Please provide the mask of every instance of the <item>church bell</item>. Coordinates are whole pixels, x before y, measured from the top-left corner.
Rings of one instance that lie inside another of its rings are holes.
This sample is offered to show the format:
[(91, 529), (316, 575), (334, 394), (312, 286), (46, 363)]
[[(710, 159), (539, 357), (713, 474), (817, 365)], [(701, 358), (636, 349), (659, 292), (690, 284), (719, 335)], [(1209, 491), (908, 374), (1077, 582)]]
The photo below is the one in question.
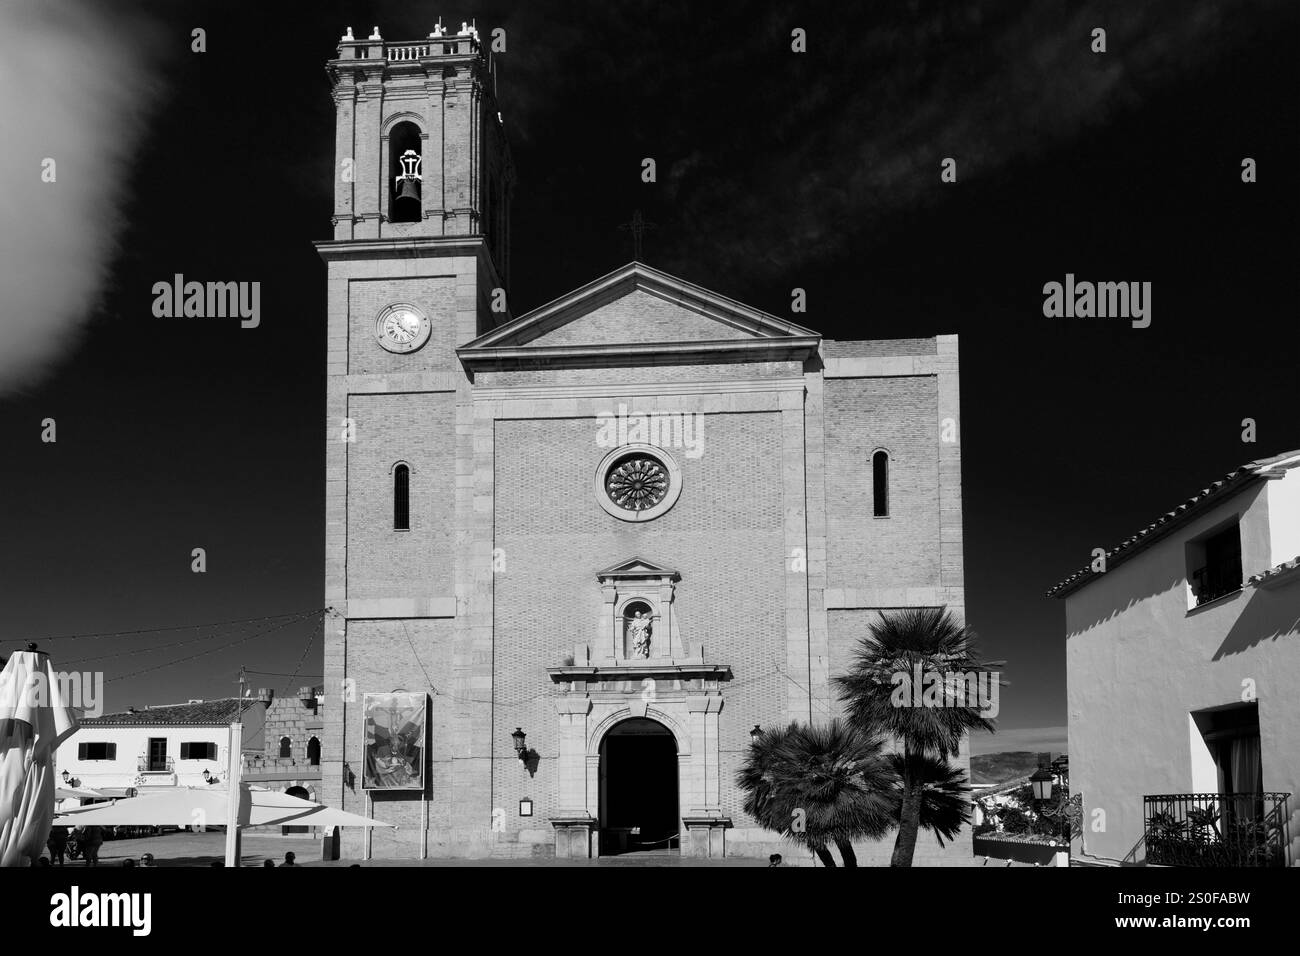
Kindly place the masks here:
[(421, 178), (421, 158), (415, 150), (406, 149), (399, 160), (401, 172), (396, 178), (392, 220), (400, 222), (419, 222), (422, 217), (422, 209), (420, 188)]
[(400, 182), (394, 202), (395, 218), (401, 221), (418, 221), (421, 215), (421, 202), (419, 182), (413, 179), (404, 179)]

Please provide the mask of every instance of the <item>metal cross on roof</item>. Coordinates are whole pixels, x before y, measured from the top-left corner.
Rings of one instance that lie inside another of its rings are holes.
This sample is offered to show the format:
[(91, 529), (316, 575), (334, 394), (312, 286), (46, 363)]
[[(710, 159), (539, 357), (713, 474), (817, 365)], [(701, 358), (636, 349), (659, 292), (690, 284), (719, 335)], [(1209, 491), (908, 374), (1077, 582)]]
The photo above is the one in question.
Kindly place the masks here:
[(640, 210), (636, 209), (630, 221), (617, 227), (622, 231), (630, 231), (633, 237), (634, 253), (634, 261), (642, 261), (642, 240), (646, 230), (656, 228), (655, 224), (644, 219)]

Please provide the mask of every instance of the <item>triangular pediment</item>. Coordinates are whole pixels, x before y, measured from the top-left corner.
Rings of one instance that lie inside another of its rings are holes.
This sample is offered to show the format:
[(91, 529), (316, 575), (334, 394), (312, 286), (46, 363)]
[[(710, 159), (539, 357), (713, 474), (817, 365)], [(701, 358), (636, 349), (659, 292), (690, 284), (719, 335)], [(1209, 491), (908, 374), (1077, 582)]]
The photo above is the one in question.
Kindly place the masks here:
[(634, 262), (479, 337), (456, 351), (468, 367), (484, 367), (545, 358), (550, 363), (587, 359), (583, 364), (634, 364), (647, 354), (678, 354), (687, 362), (695, 356), (752, 355), (754, 361), (805, 357), (815, 351), (819, 336), (814, 332), (639, 263)]
[(597, 573), (597, 579), (603, 579), (609, 577), (678, 577), (676, 571), (638, 557), (633, 557), (603, 570)]

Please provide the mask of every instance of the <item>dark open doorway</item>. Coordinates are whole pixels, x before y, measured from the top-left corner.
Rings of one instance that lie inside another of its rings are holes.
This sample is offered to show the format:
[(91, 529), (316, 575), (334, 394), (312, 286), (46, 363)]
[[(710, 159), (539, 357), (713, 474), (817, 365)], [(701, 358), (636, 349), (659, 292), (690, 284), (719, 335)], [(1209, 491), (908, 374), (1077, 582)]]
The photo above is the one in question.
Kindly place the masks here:
[(676, 741), (668, 729), (653, 719), (635, 718), (619, 723), (607, 733), (600, 746), (600, 855), (611, 855), (631, 851), (680, 849), (680, 822), (678, 800), (678, 765)]

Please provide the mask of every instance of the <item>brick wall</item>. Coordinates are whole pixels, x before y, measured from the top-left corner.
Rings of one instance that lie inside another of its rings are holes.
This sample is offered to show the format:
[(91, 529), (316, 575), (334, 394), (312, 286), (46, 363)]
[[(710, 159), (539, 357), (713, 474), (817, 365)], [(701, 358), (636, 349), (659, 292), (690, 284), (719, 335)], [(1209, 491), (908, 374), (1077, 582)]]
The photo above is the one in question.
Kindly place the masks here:
[[(827, 563), (828, 587), (865, 589), (936, 585), (939, 581), (939, 548), (938, 387), (935, 375), (881, 378), (828, 379), (825, 384)], [(890, 501), (888, 518), (873, 517), (872, 451), (883, 447), (890, 452)]]
[[(454, 328), (449, 319), (456, 311), (456, 278), (450, 274), (407, 278), (383, 277), (372, 279), (353, 279), (348, 284), (348, 371), (352, 374), (428, 371), (451, 371), (457, 367), (453, 350), (456, 345)], [(403, 302), (417, 306), (431, 321), (430, 339), (416, 352), (405, 354), (391, 353), (378, 344), (375, 336), (377, 316), (388, 306)]]
[(279, 759), (281, 737), (289, 736), (291, 743), (290, 759), (305, 767), (309, 765), (307, 750), (309, 738), (315, 737), (323, 742), (324, 734), (322, 728), (323, 707), (316, 704), (315, 700), (308, 706), (296, 696), (275, 698), (267, 708), (264, 727), (265, 746), (264, 757), (268, 764)]
[[(348, 397), (349, 414), (356, 423), (356, 441), (349, 446), (347, 515), (348, 533), (347, 564), (348, 597), (353, 599), (418, 596), (447, 597), (452, 591), (452, 546), (455, 461), (447, 452), (454, 429), (455, 402), (451, 393), (356, 395)], [(393, 466), (400, 459), (410, 464), (410, 531), (393, 531)]]
[(528, 344), (538, 346), (574, 345), (615, 341), (627, 343), (671, 342), (752, 338), (751, 333), (724, 325), (712, 319), (691, 312), (660, 297), (638, 290), (542, 335)]
[(558, 665), (578, 642), (596, 646), (601, 597), (595, 572), (635, 555), (679, 571), (674, 610), (683, 641), (693, 654), (703, 645), (706, 661), (730, 664), (734, 673), (720, 721), (724, 810), (739, 816), (739, 798), (730, 782), (753, 724), (781, 720), (785, 701), (782, 678), (775, 669), (785, 664), (784, 545), (781, 470), (781, 419), (778, 413), (708, 415), (704, 424), (705, 452), (697, 460), (675, 453), (682, 472), (682, 492), (675, 506), (659, 519), (640, 524), (617, 521), (597, 505), (592, 490), (594, 470), (607, 450), (595, 444), (595, 423), (589, 418), (500, 421), (496, 427), (496, 548), (501, 549), (507, 569), (495, 576), (495, 674), (496, 710), (493, 741), (508, 746), (510, 732), (520, 725), (543, 760), (536, 777), (530, 779), (513, 753), (499, 751), (494, 771), (494, 805), (505, 809), (509, 828), (516, 828), (518, 797), (533, 796), (540, 825), (555, 808), (556, 711), (545, 667)]
[[(341, 702), (344, 758), (355, 776), (353, 788), (344, 787), (342, 809), (363, 815), (367, 813), (365, 792), (362, 788), (364, 727), (363, 704), (366, 693), (387, 693), (397, 690), (430, 694), (426, 763), (426, 807), (431, 846), (446, 842), (447, 815), (450, 804), (450, 741), (455, 703), (450, 695), (453, 621), (449, 619), (411, 619), (403, 620), (358, 620), (349, 622), (347, 672), (355, 681), (355, 702)], [(377, 793), (374, 804), (374, 817), (398, 825), (399, 830), (375, 829), (372, 852), (376, 858), (417, 859), (420, 846), (421, 803), (419, 791)], [(359, 830), (344, 828), (343, 851), (348, 856), (361, 856), (366, 835)]]
[(615, 371), (601, 368), (547, 369), (479, 373), (474, 381), (477, 387), (490, 387), (496, 385), (572, 385), (603, 384), (613, 381), (620, 383), (642, 383), (753, 380), (771, 377), (800, 378), (803, 373), (802, 364), (795, 362), (749, 362), (744, 363), (705, 365), (655, 366), (620, 368)]
[(905, 339), (871, 340), (849, 340), (845, 341), (823, 340), (821, 348), (822, 354), (825, 358), (856, 357), (936, 355), (938, 350), (936, 338), (911, 338)]

